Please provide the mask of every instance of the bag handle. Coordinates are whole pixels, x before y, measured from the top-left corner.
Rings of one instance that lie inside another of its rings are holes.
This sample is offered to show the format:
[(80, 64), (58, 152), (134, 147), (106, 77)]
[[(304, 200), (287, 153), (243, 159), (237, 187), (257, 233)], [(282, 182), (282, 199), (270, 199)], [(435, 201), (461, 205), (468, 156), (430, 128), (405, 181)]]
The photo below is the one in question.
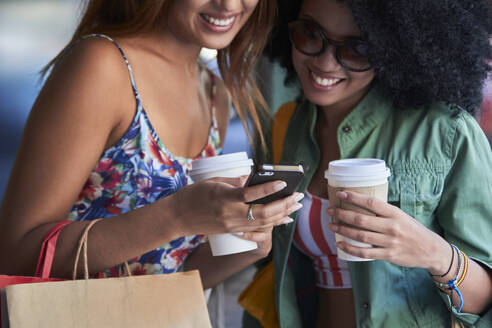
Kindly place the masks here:
[(66, 221), (58, 222), (51, 228), (45, 236), (41, 246), (41, 250), (35, 272), (35, 276), (45, 279), (49, 278), (51, 271), (58, 237), (64, 227), (73, 221)]
[[(88, 232), (92, 228), (94, 224), (102, 219), (94, 219), (86, 226), (79, 241), (75, 259), (72, 277), (73, 280), (76, 280), (77, 274), (77, 268), (80, 255), (83, 250), (84, 275), (85, 280), (89, 279), (88, 260), (87, 254)], [(128, 277), (132, 275), (127, 261), (124, 262)]]

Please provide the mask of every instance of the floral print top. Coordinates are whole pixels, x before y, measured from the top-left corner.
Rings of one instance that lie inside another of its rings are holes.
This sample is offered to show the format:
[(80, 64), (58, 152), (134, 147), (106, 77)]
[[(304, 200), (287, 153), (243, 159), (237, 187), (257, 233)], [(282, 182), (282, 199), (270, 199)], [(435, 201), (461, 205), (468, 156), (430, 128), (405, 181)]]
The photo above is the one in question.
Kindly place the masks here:
[[(69, 214), (68, 219), (77, 221), (101, 218), (106, 218), (133, 210), (172, 194), (193, 181), (187, 174), (193, 159), (185, 158), (173, 155), (163, 144), (156, 133), (144, 109), (136, 86), (131, 67), (124, 53), (117, 43), (107, 36), (99, 34), (91, 34), (81, 38), (81, 40), (93, 37), (100, 37), (109, 40), (118, 48), (126, 63), (129, 71), (132, 86), (137, 103), (136, 113), (130, 126), (122, 138), (113, 146), (106, 150), (100, 158), (87, 180)], [(133, 275), (144, 274), (169, 273), (176, 272), (185, 259), (197, 245), (204, 241), (205, 235), (192, 235), (179, 238), (169, 243), (129, 261)], [(220, 153), (220, 138), (215, 115), (215, 90), (214, 75), (210, 73), (212, 77), (212, 121), (207, 144), (197, 158), (214, 156)], [(118, 267), (105, 271), (103, 276), (118, 276), (120, 271)]]

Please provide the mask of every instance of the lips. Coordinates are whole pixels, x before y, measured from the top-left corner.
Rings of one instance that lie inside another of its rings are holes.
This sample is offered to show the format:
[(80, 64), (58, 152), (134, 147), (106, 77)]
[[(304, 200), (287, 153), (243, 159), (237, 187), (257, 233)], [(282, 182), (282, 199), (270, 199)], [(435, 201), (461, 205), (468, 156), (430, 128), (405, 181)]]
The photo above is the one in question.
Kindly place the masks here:
[(236, 17), (236, 15), (232, 16), (230, 16), (227, 18), (216, 17), (209, 15), (205, 14), (201, 14), (202, 17), (209, 23), (217, 26), (224, 27), (229, 25), (233, 23)]
[(309, 70), (309, 74), (313, 82), (317, 87), (325, 89), (331, 89), (342, 81), (345, 79), (329, 75), (322, 73), (317, 73), (311, 70)]
[(214, 32), (225, 32), (229, 31), (233, 27), (236, 20), (239, 14), (230, 15), (224, 16), (226, 15), (216, 15), (201, 13), (200, 16), (204, 23), (204, 25)]

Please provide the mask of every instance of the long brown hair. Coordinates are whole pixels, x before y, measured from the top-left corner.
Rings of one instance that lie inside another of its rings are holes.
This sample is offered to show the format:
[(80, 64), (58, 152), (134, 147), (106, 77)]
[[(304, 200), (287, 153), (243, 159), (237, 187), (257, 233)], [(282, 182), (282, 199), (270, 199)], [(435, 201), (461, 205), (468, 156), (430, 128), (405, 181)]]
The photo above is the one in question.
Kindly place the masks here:
[[(249, 139), (252, 140), (247, 122), (251, 119), (260, 136), (262, 146), (265, 147), (265, 141), (261, 129), (261, 122), (260, 115), (268, 115), (268, 107), (257, 86), (253, 73), (254, 69), (266, 43), (274, 21), (277, 7), (276, 0), (259, 0), (257, 6), (249, 19), (232, 42), (227, 48), (219, 50), (217, 59), (220, 72), (228, 89), (231, 94), (234, 106), (245, 128)], [(150, 31), (160, 27), (166, 19), (170, 0), (87, 0), (85, 12), (67, 47), (84, 35), (94, 33), (100, 33), (115, 37), (131, 35), (144, 31)], [(41, 70), (41, 75), (45, 76), (61, 57), (65, 49), (64, 49)]]

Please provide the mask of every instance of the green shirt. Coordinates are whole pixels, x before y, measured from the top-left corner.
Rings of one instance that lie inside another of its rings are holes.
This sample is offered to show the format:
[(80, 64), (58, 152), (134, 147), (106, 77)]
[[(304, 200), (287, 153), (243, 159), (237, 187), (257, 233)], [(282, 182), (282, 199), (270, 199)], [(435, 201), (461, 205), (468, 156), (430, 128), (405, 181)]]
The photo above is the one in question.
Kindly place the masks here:
[[(438, 233), (462, 250), (470, 257), (492, 271), (492, 158), (490, 146), (475, 119), (465, 111), (455, 107), (440, 104), (418, 109), (395, 109), (390, 100), (376, 85), (338, 127), (337, 135), (341, 158), (377, 158), (385, 160), (392, 173), (389, 181), (388, 201), (397, 206), (430, 229)], [(480, 327), (492, 327), (492, 313), (491, 309), (482, 317), (466, 313), (458, 313), (450, 304), (450, 298), (437, 290), (427, 270), (419, 268), (406, 268), (382, 261), (349, 262), (354, 298), (357, 327), (451, 327), (451, 312), (465, 324)], [(315, 292), (307, 293), (302, 289), (313, 285), (313, 271), (309, 260), (291, 245), (296, 224), (277, 227), (274, 231), (272, 252), (274, 263), (276, 303), (281, 327), (311, 327), (316, 310)], [(305, 175), (297, 191), (304, 192), (317, 168), (320, 157), (315, 128), (318, 112), (316, 106), (305, 100), (299, 102), (290, 120), (285, 138), (281, 163), (304, 163)]]

